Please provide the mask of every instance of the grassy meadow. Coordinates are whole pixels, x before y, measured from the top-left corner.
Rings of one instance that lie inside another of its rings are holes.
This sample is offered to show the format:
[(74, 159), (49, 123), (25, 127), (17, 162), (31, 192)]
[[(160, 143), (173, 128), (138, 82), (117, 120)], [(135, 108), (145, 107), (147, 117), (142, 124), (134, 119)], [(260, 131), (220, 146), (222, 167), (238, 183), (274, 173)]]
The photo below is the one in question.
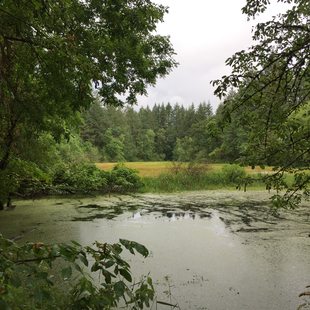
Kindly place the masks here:
[[(129, 168), (137, 170), (140, 177), (156, 177), (162, 174), (167, 173), (171, 170), (172, 166), (172, 162), (166, 162), (163, 161), (159, 162), (128, 162), (124, 163), (125, 166)], [(106, 170), (111, 170), (118, 163), (96, 163), (96, 165), (99, 169)]]
[[(124, 165), (129, 168), (134, 169), (138, 171), (139, 176), (144, 177), (157, 177), (163, 174), (165, 174), (173, 171), (175, 167), (174, 163), (169, 161), (160, 161), (158, 162), (125, 162)], [(221, 171), (223, 167), (228, 164), (220, 163), (212, 163), (210, 164), (198, 164), (203, 167), (204, 167), (206, 171), (213, 172), (217, 172)], [(263, 169), (257, 166), (254, 170), (249, 166), (244, 168), (245, 172), (249, 174), (268, 173), (272, 171), (272, 167), (267, 167)], [(99, 169), (106, 170), (111, 170), (118, 163), (110, 163), (107, 162), (103, 163), (96, 163), (96, 165)], [(186, 166), (186, 162), (181, 165)]]
[[(239, 186), (239, 189), (244, 190), (244, 186), (246, 181), (246, 189), (261, 189), (265, 186), (261, 180), (261, 176), (272, 171), (272, 168), (261, 169), (259, 166), (254, 169), (250, 167), (241, 167), (237, 165), (232, 165), (220, 163), (204, 164), (196, 164), (192, 165), (188, 163), (160, 162), (127, 162), (123, 164), (129, 168), (136, 169), (144, 184), (142, 192), (173, 192), (180, 191), (226, 189), (234, 189)], [(97, 167), (104, 170), (110, 170), (118, 163), (96, 163)]]

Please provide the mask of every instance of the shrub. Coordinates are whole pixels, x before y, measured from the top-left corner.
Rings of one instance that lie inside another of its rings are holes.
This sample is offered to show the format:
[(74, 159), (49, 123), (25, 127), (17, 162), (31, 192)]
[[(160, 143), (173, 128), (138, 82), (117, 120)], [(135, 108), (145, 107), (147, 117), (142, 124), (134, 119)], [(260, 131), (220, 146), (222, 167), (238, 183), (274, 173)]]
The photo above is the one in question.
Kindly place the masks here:
[(17, 194), (20, 196), (27, 196), (31, 195), (35, 193), (41, 193), (46, 191), (49, 186), (50, 182), (50, 178), (47, 173), (43, 172), (36, 164), (16, 158), (11, 160), (8, 166), (5, 170), (0, 171), (0, 209), (5, 203), (10, 204), (11, 197)]
[(171, 192), (191, 190), (198, 190), (217, 189), (224, 188), (228, 186), (234, 186), (239, 188), (243, 184), (250, 184), (249, 178), (243, 168), (237, 165), (225, 165), (221, 171), (210, 171), (205, 164), (191, 163), (193, 164), (174, 164), (170, 172), (162, 174), (155, 178), (149, 177), (143, 178), (144, 185), (144, 191), (159, 192)]
[(208, 168), (206, 164), (202, 164), (197, 162), (193, 162), (185, 163), (183, 162), (173, 161), (170, 170), (171, 174), (177, 175), (178, 174), (186, 174), (192, 176), (201, 176), (205, 174), (207, 172)]
[(244, 169), (238, 165), (234, 164), (230, 165), (224, 165), (222, 169), (221, 174), (223, 177), (223, 181), (228, 184), (238, 184), (242, 183), (242, 180), (246, 177), (246, 173)]
[(87, 193), (100, 190), (105, 189), (107, 181), (104, 173), (97, 168), (94, 164), (84, 163), (72, 165), (66, 168), (59, 169), (55, 174), (53, 184), (59, 189), (64, 191), (75, 192), (82, 192)]
[[(120, 256), (125, 248), (132, 254), (138, 253), (145, 257), (149, 254), (148, 250), (141, 244), (131, 241), (120, 239), (119, 243), (111, 244), (95, 242), (92, 247), (88, 246), (84, 247), (74, 241), (70, 244), (57, 244), (49, 245), (41, 243), (30, 243), (20, 246), (0, 235), (0, 309), (95, 309), (109, 309), (124, 305), (133, 309), (142, 309), (150, 306), (150, 301), (154, 300), (154, 290), (151, 278), (145, 276), (137, 283), (133, 283), (129, 264)], [(95, 281), (92, 275), (98, 276), (99, 282)], [(54, 267), (56, 260), (60, 262)]]
[(143, 186), (141, 179), (138, 175), (136, 170), (126, 167), (122, 164), (118, 164), (110, 171), (106, 173), (108, 191), (111, 192), (121, 192), (121, 193), (137, 191), (139, 189)]
[(208, 168), (206, 164), (203, 164), (195, 162), (189, 162), (187, 166), (185, 171), (186, 173), (187, 174), (191, 176), (201, 177), (207, 173)]
[(126, 167), (120, 164), (116, 165), (111, 171), (103, 171), (97, 168), (94, 164), (83, 163), (70, 166), (66, 169), (59, 169), (55, 175), (54, 182), (58, 190), (64, 191), (88, 193), (91, 192), (111, 193), (112, 192), (123, 193), (136, 191), (143, 185), (140, 178), (135, 170)]

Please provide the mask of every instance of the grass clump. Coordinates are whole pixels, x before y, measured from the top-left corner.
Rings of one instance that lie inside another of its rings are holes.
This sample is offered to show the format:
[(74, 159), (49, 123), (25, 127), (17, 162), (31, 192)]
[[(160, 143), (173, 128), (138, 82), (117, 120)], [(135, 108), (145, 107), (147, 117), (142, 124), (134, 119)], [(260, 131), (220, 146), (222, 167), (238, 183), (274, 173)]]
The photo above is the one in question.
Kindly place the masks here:
[(170, 192), (187, 191), (204, 190), (227, 189), (242, 189), (246, 190), (249, 186), (255, 188), (264, 186), (262, 181), (260, 175), (247, 174), (244, 168), (237, 165), (223, 165), (220, 171), (209, 170), (205, 164), (202, 165), (190, 163), (191, 164), (174, 164), (170, 171), (162, 174), (157, 177), (146, 177), (142, 178), (143, 184), (144, 182), (143, 192)]

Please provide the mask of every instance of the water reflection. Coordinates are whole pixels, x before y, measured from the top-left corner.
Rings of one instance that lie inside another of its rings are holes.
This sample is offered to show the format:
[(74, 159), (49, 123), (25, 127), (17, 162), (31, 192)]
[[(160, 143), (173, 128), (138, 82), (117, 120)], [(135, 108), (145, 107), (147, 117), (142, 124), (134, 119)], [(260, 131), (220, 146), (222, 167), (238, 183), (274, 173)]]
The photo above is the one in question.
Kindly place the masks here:
[[(273, 224), (269, 224), (270, 229), (265, 229), (266, 222), (262, 219), (259, 223), (264, 227), (253, 227), (253, 222), (245, 221), (243, 216), (238, 216), (236, 209), (229, 210), (211, 209), (204, 210), (200, 207), (194, 211), (190, 209), (184, 210), (180, 207), (173, 208), (154, 206), (150, 204), (133, 212), (128, 211), (116, 217), (114, 221), (102, 220), (98, 221), (99, 226), (89, 234), (89, 228), (83, 225), (79, 227), (85, 243), (103, 236), (109, 241), (113, 242), (124, 237), (145, 244), (152, 252), (152, 256), (142, 262), (137, 256), (131, 263), (135, 274), (146, 274), (150, 272), (156, 284), (156, 289), (160, 300), (167, 300), (167, 276), (169, 276), (169, 291), (182, 309), (228, 309), (232, 310), (249, 309), (253, 310), (270, 309), (293, 309), (298, 307), (298, 294), (308, 283), (308, 276), (310, 272), (310, 264), (306, 258), (310, 251), (300, 246), (301, 244), (290, 238), (275, 237), (278, 232), (274, 230)], [(285, 234), (289, 234), (293, 231), (287, 229)], [(265, 238), (258, 234), (268, 234)], [(285, 233), (283, 228), (280, 236)], [(237, 222), (239, 228), (234, 228)]]
[[(200, 194), (196, 196), (176, 195), (160, 196), (160, 200), (153, 197), (131, 198), (129, 202), (112, 197), (110, 201), (107, 197), (76, 200), (41, 200), (24, 202), (23, 207), (18, 207), (12, 212), (0, 213), (0, 222), (1, 232), (10, 237), (21, 236), (21, 242), (26, 240), (50, 242), (64, 242), (75, 239), (85, 245), (93, 243), (95, 239), (104, 242), (116, 242), (120, 238), (134, 240), (146, 245), (151, 251), (151, 257), (144, 259), (138, 256), (130, 257), (130, 263), (136, 275), (151, 273), (161, 300), (167, 300), (167, 287), (175, 299), (182, 309), (227, 309), (232, 310), (249, 309), (253, 310), (270, 309), (276, 310), (285, 309), (296, 309), (300, 303), (298, 296), (309, 283), (310, 266), (309, 255), (309, 236), (310, 223), (306, 220), (310, 209), (300, 209), (296, 214), (287, 213), (280, 219), (266, 216), (267, 212), (262, 203), (248, 203), (248, 196), (238, 205), (236, 196), (232, 204), (224, 201), (227, 194), (212, 193), (218, 200), (218, 204), (211, 207), (208, 201), (210, 194)], [(170, 281), (167, 286), (167, 274)]]
[(176, 211), (168, 210), (170, 211), (164, 210), (160, 211), (159, 209), (153, 210), (147, 210), (143, 209), (145, 210), (134, 212), (132, 213), (131, 218), (134, 220), (138, 220), (145, 216), (149, 215), (156, 214), (160, 215), (160, 217), (167, 218), (170, 222), (181, 220), (193, 220), (204, 219), (208, 219), (212, 218), (212, 214), (210, 213), (198, 213), (188, 212)]
[[(212, 217), (212, 213), (200, 212), (199, 213), (178, 211), (174, 210), (158, 209), (160, 208), (154, 209), (151, 208), (147, 209), (143, 209), (132, 213), (131, 218), (134, 220), (140, 220), (143, 216), (147, 216), (153, 214), (157, 214), (161, 217), (169, 219), (167, 221), (188, 220), (209, 219)], [(81, 211), (78, 216), (73, 217), (71, 221), (93, 221), (97, 219), (115, 220), (116, 217), (125, 213), (129, 211), (125, 208), (122, 208), (118, 206), (111, 209), (102, 208), (98, 209), (99, 208), (93, 206), (79, 206), (78, 209), (84, 209), (86, 208), (91, 210), (89, 211)]]
[(140, 212), (136, 212), (134, 213), (133, 213), (132, 217), (134, 220), (139, 219), (142, 217)]
[[(216, 235), (221, 236), (228, 237), (231, 233), (227, 228), (227, 227), (223, 221), (217, 210), (214, 210), (210, 221), (210, 227)], [(230, 243), (229, 246), (232, 246), (232, 243)]]
[(201, 213), (186, 212), (173, 210), (157, 209), (159, 208), (155, 209), (145, 209), (141, 211), (134, 212), (132, 215), (133, 220), (134, 219), (139, 219), (145, 216), (153, 214), (157, 214), (164, 218), (167, 218), (169, 221), (186, 220), (210, 219), (212, 217), (212, 213), (208, 212), (209, 213), (205, 213), (199, 212)]
[(71, 220), (76, 221), (92, 221), (97, 219), (101, 219), (114, 220), (118, 216), (124, 213), (132, 212), (132, 219), (137, 220), (144, 216), (152, 214), (157, 214), (162, 217), (167, 218), (171, 222), (179, 220), (190, 220), (207, 219), (212, 217), (212, 212), (206, 210), (206, 208), (201, 205), (195, 206), (192, 204), (187, 203), (176, 206), (168, 208), (170, 205), (163, 203), (159, 204), (157, 203), (145, 205), (134, 204), (130, 203), (128, 204), (121, 202), (109, 206), (105, 206), (98, 204), (94, 203), (88, 204), (81, 204), (76, 207), (80, 215), (75, 217)]

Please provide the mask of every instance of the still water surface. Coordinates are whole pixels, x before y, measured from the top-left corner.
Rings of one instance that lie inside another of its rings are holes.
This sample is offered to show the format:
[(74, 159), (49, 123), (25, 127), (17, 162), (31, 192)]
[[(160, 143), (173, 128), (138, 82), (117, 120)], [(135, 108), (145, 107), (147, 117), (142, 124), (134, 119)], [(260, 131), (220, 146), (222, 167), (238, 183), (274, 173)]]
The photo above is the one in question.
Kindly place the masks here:
[[(134, 240), (147, 246), (151, 253), (149, 258), (129, 257), (135, 275), (151, 273), (156, 285), (158, 300), (176, 304), (181, 309), (210, 309), (214, 310), (271, 309), (295, 309), (307, 300), (297, 297), (310, 283), (310, 230), (309, 205), (305, 205), (298, 211), (281, 213), (280, 217), (272, 217), (267, 206), (268, 196), (267, 192), (252, 192), (246, 193), (209, 191), (205, 192), (159, 195), (150, 195), (82, 198), (60, 198), (20, 201), (14, 210), (0, 213), (0, 230), (6, 237), (13, 238), (19, 242), (32, 241), (57, 242), (76, 240), (86, 245), (94, 241), (115, 242), (120, 238)], [(157, 305), (157, 309), (169, 309), (168, 307)]]

